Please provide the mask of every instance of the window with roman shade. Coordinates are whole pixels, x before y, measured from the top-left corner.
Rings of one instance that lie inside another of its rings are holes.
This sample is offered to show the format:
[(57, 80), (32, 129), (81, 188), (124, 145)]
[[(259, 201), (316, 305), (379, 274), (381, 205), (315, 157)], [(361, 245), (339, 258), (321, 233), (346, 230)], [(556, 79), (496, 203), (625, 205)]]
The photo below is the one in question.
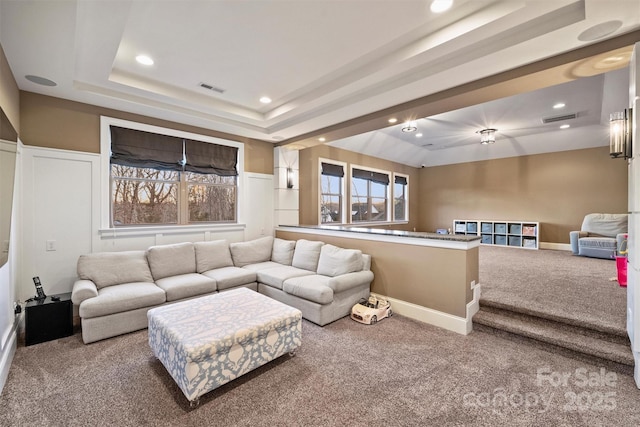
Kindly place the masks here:
[(321, 162), (321, 192), (320, 217), (321, 223), (344, 223), (343, 209), (344, 175), (344, 166), (342, 165), (325, 162)]
[(388, 173), (357, 168), (353, 168), (351, 179), (351, 222), (372, 222), (379, 221), (383, 222), (389, 220), (388, 211), (388, 189), (390, 181)]
[(207, 222), (233, 222), (237, 220), (237, 177), (238, 149), (234, 147), (121, 127), (111, 125), (110, 129), (111, 143), (111, 226), (157, 224), (187, 224)]
[(393, 215), (394, 213), (393, 221), (408, 221), (408, 177), (396, 174), (394, 174), (393, 198), (394, 204)]

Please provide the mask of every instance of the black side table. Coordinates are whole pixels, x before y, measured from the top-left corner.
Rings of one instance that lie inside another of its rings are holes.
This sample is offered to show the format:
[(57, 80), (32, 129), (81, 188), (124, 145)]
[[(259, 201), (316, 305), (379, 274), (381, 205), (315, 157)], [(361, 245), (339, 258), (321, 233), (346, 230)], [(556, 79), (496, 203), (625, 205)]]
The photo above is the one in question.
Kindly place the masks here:
[[(26, 346), (44, 342), (72, 335), (73, 333), (73, 305), (71, 299), (71, 293), (65, 293), (63, 294), (51, 295), (40, 301), (36, 300), (27, 302), (25, 306), (25, 342)], [(52, 301), (52, 296), (60, 298), (56, 301)]]

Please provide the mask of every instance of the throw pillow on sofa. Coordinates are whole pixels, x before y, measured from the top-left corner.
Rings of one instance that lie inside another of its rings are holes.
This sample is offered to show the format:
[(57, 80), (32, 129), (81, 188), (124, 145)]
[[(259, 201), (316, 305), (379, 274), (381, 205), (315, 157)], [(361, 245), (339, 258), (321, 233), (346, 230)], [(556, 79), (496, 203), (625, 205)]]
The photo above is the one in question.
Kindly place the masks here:
[(333, 277), (353, 272), (361, 271), (363, 267), (363, 259), (361, 250), (340, 248), (326, 243), (321, 249), (317, 270), (317, 274)]
[(197, 272), (201, 273), (219, 268), (234, 266), (232, 259), (228, 241), (226, 240), (216, 240), (218, 241), (202, 242), (198, 242), (194, 243), (195, 251)]
[(301, 239), (297, 241), (295, 248), (292, 262), (292, 266), (298, 268), (316, 272), (320, 255), (321, 247), (325, 244), (320, 241), (312, 241)]
[(231, 243), (229, 247), (230, 249), (233, 262), (236, 267), (242, 267), (246, 265), (270, 261), (271, 257), (274, 237), (270, 236), (267, 236), (250, 241)]
[(288, 266), (291, 266), (293, 258), (296, 241), (285, 240), (279, 238), (275, 238), (273, 243), (273, 247), (272, 251), (271, 260), (280, 264)]
[(108, 252), (87, 254), (80, 256), (77, 264), (77, 273), (79, 278), (85, 280), (90, 280), (95, 283), (96, 287), (99, 289), (109, 286), (137, 282), (153, 282), (153, 278), (144, 251), (123, 251), (121, 252)]
[(147, 257), (152, 274), (155, 280), (158, 280), (167, 277), (196, 272), (196, 262), (194, 244), (190, 242), (175, 244), (154, 246), (147, 248)]

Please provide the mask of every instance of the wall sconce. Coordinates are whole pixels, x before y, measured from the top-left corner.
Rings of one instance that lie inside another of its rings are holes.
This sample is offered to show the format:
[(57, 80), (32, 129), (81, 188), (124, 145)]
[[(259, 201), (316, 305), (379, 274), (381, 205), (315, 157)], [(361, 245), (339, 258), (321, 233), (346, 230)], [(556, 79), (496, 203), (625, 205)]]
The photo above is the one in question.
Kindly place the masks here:
[(288, 189), (292, 189), (294, 185), (293, 183), (294, 177), (294, 173), (292, 168), (290, 167), (289, 166), (286, 170), (287, 186)]
[(486, 145), (495, 143), (495, 133), (498, 129), (484, 129), (476, 132), (481, 135), (481, 143), (482, 145)]
[(627, 159), (631, 157), (632, 139), (632, 109), (630, 108), (623, 111), (610, 114), (610, 156), (613, 158), (620, 158)]

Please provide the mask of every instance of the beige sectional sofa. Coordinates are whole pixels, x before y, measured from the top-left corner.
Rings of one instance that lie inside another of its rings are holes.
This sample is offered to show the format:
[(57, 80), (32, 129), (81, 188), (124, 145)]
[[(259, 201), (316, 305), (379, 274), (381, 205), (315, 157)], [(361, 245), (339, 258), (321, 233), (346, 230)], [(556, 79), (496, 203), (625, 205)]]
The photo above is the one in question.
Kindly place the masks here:
[(73, 287), (72, 302), (78, 306), (81, 320), (83, 341), (89, 343), (147, 327), (147, 311), (154, 307), (239, 287), (246, 287), (301, 310), (304, 318), (322, 326), (349, 314), (350, 308), (361, 299), (368, 296), (373, 274), (370, 270), (371, 257), (356, 250), (339, 248), (332, 245), (307, 240), (289, 241), (268, 236), (251, 241), (228, 244), (226, 240), (154, 246), (144, 251), (107, 252), (82, 255), (77, 262), (78, 278)]

